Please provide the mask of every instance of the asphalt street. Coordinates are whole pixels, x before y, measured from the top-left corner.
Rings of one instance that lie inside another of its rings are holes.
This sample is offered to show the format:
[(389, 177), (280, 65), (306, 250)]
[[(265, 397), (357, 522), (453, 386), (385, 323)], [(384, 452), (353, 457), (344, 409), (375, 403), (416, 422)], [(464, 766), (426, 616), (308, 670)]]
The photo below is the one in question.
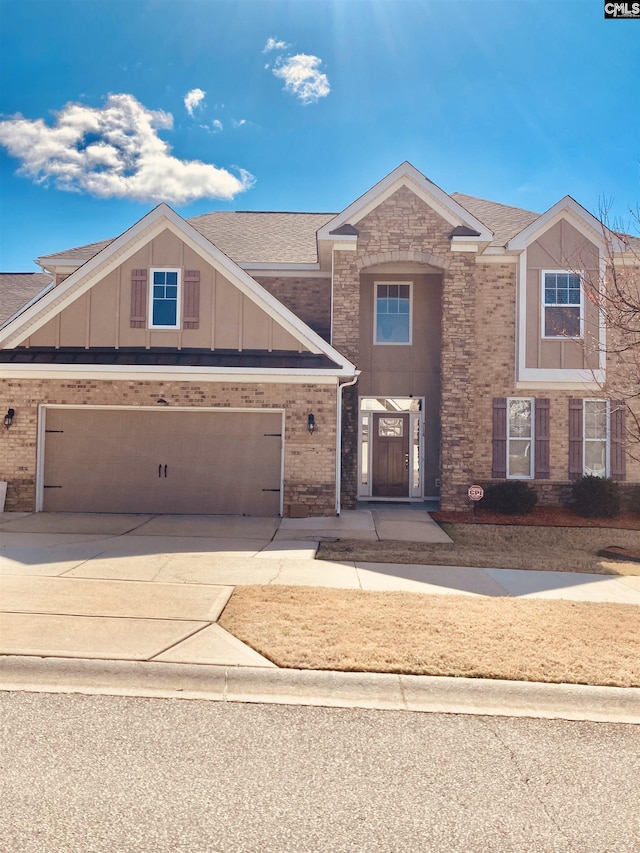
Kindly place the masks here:
[(513, 853), (636, 853), (640, 848), (640, 727), (630, 725), (194, 701), (97, 696), (14, 693), (0, 693), (0, 756), (1, 768), (0, 850), (4, 853), (262, 853), (367, 851)]

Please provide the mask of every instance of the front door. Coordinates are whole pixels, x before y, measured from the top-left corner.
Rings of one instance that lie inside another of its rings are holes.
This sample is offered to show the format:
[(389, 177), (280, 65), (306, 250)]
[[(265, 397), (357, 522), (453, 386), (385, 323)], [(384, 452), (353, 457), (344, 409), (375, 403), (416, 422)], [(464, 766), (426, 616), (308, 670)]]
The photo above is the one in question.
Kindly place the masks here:
[(372, 478), (372, 495), (376, 497), (409, 497), (409, 435), (410, 417), (409, 413), (375, 413), (373, 417)]

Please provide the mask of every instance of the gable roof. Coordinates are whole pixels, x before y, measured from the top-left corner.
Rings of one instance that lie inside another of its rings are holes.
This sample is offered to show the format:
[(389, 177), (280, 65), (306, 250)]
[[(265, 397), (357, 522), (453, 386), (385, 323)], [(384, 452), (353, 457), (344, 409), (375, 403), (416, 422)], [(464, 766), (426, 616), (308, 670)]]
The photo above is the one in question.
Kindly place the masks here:
[(427, 178), (408, 162), (405, 161), (363, 195), (318, 230), (318, 240), (330, 240), (342, 226), (349, 224), (357, 227), (358, 222), (404, 185), (409, 188), (427, 204), (454, 227), (465, 226), (477, 232), (479, 241), (490, 242), (493, 238), (492, 232), (486, 225), (467, 210), (456, 200)]
[[(262, 212), (242, 211), (216, 211), (184, 220), (239, 265), (280, 264), (317, 264), (316, 231), (336, 214), (328, 213)], [(113, 240), (106, 240), (40, 257), (35, 261), (43, 266), (68, 263), (85, 263), (109, 245)]]
[(11, 349), (74, 301), (156, 235), (167, 229), (173, 232), (209, 263), (216, 267), (242, 293), (268, 314), (313, 354), (326, 356), (338, 367), (332, 372), (355, 376), (355, 366), (267, 291), (212, 243), (165, 204), (160, 204), (133, 226), (109, 244), (57, 286), (50, 290), (13, 320), (5, 325), (0, 333), (0, 344)]

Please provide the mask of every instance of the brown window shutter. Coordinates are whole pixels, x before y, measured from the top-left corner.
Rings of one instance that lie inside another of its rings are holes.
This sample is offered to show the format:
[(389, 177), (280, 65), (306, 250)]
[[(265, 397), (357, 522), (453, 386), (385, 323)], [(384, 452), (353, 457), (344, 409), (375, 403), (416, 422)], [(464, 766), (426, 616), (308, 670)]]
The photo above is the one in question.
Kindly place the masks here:
[(624, 401), (612, 401), (610, 404), (610, 471), (612, 479), (622, 481), (626, 480), (626, 465), (625, 442), (626, 433), (625, 422), (626, 407)]
[(147, 324), (147, 284), (148, 274), (146, 269), (133, 269), (131, 273), (131, 300), (130, 323), (130, 328), (145, 328)]
[(200, 294), (200, 270), (186, 270), (184, 281), (184, 304), (183, 329), (199, 329)]
[(536, 399), (534, 403), (535, 409), (535, 471), (534, 475), (535, 479), (550, 479), (550, 473), (550, 400), (546, 398)]
[(575, 398), (569, 398), (569, 480), (575, 480), (580, 479), (583, 475), (583, 400)]
[(506, 398), (494, 398), (493, 403), (493, 418), (492, 451), (493, 460), (492, 465), (492, 477), (498, 479), (506, 478), (507, 474), (506, 466), (507, 440), (507, 402)]

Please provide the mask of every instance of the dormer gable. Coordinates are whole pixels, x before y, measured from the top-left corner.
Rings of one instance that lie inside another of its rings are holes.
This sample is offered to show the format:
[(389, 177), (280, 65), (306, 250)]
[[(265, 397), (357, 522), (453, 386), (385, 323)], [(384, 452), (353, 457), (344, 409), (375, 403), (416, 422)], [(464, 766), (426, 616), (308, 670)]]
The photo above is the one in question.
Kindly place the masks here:
[[(244, 353), (245, 364), (249, 353), (265, 354), (265, 360), (273, 364), (278, 352), (310, 356), (303, 363), (316, 366), (335, 375), (354, 373), (354, 366), (221, 251), (165, 204), (161, 204), (18, 315), (0, 331), (0, 347), (6, 350), (33, 348), (57, 350), (111, 351), (124, 359), (124, 351), (190, 352)], [(86, 357), (78, 354), (79, 363), (86, 363)]]
[[(459, 241), (472, 240), (477, 243), (490, 242), (493, 236), (492, 232), (479, 220), (439, 187), (423, 175), (408, 162), (404, 162), (354, 202), (318, 230), (318, 243), (332, 243), (357, 239), (357, 224), (401, 188), (406, 187), (451, 225), (452, 230), (463, 228), (465, 232), (456, 232), (451, 239)], [(351, 226), (352, 231), (345, 231), (345, 226)]]

